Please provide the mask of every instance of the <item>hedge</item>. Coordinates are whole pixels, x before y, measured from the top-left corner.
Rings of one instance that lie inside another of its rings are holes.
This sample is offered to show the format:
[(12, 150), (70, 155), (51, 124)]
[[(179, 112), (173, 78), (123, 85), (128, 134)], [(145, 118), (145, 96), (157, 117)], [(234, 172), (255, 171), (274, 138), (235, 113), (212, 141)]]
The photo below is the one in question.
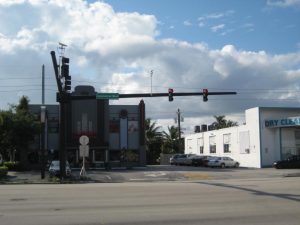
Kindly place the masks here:
[(22, 168), (20, 168), (20, 164), (19, 162), (15, 162), (7, 161), (9, 162), (4, 162), (4, 163), (3, 165), (8, 168), (9, 171), (18, 171)]
[(3, 177), (5, 177), (7, 175), (8, 169), (6, 166), (1, 166), (0, 169), (0, 178)]

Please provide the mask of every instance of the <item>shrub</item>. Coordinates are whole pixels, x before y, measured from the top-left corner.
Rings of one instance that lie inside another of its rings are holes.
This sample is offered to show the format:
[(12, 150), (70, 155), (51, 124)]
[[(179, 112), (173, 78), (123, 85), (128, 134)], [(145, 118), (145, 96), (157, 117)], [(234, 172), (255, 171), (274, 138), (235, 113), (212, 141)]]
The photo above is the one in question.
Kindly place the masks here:
[(3, 177), (5, 177), (7, 175), (8, 169), (6, 166), (1, 166), (0, 169), (0, 178)]
[(4, 166), (8, 168), (9, 171), (19, 171), (20, 169), (20, 163), (18, 162), (14, 162), (8, 161), (10, 162), (4, 162)]

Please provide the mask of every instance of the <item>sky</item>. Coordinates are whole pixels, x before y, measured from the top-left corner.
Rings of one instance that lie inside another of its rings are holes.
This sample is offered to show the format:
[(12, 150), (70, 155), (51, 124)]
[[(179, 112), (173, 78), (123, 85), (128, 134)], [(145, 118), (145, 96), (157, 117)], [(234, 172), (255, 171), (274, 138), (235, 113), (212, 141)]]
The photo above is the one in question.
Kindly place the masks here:
[[(254, 0), (250, 1), (232, 0), (108, 0), (101, 1), (72, 0), (0, 0), (0, 109), (7, 110), (10, 104), (16, 104), (21, 96), (27, 96), (32, 104), (41, 104), (41, 82), (42, 65), (45, 65), (46, 77), (46, 104), (56, 104), (56, 85), (50, 51), (54, 50), (58, 56), (58, 42), (66, 44), (65, 56), (70, 58), (70, 70), (73, 88), (77, 85), (93, 85), (98, 92), (139, 93), (160, 92), (168, 93), (168, 88), (173, 88), (175, 92), (201, 92), (205, 87), (210, 91), (236, 91), (238, 95), (224, 96), (208, 96), (208, 102), (203, 102), (201, 96), (183, 97), (174, 97), (174, 102), (169, 102), (167, 98), (145, 98), (146, 116), (151, 118), (164, 128), (175, 124), (176, 113), (179, 108), (185, 121), (181, 123), (185, 134), (192, 133), (195, 125), (212, 123), (215, 115), (223, 115), (242, 124), (244, 120), (244, 110), (254, 107), (299, 107), (300, 95), (300, 0)], [(140, 99), (111, 100), (111, 104), (138, 104)], [(153, 72), (151, 89), (151, 70)]]

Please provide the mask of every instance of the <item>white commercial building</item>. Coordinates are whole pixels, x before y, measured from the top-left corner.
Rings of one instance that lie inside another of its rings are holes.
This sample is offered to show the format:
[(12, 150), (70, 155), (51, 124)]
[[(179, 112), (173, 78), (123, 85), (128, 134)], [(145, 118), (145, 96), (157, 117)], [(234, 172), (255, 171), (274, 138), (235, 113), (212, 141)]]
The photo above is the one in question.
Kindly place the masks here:
[(259, 168), (271, 166), (274, 161), (285, 159), (291, 155), (300, 155), (300, 108), (255, 107), (245, 111), (245, 116), (246, 122), (244, 125), (217, 130), (206, 131), (190, 135), (185, 137), (185, 153), (192, 153), (200, 155), (228, 156), (238, 161), (242, 167), (252, 167)]

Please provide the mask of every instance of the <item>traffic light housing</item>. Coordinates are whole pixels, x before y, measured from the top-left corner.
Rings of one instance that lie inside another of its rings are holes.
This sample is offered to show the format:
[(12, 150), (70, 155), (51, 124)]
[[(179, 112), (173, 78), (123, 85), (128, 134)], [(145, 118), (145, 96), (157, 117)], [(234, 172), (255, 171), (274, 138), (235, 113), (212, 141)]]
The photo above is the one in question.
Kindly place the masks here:
[(168, 92), (169, 101), (173, 101), (173, 95), (174, 91), (171, 87), (170, 89), (169, 87)]
[(61, 71), (61, 75), (62, 77), (66, 77), (69, 76), (69, 58), (63, 57), (62, 58), (62, 62)]
[(69, 75), (67, 76), (65, 76), (64, 80), (65, 78), (64, 83), (64, 90), (67, 91), (71, 91), (71, 76)]
[(202, 91), (203, 95), (203, 101), (206, 102), (208, 101), (208, 89), (203, 89), (203, 93)]
[(70, 62), (69, 58), (63, 57), (62, 56), (61, 63), (62, 61), (61, 70), (61, 76), (64, 80), (64, 91), (66, 92), (71, 91), (71, 76), (69, 74), (69, 60)]

